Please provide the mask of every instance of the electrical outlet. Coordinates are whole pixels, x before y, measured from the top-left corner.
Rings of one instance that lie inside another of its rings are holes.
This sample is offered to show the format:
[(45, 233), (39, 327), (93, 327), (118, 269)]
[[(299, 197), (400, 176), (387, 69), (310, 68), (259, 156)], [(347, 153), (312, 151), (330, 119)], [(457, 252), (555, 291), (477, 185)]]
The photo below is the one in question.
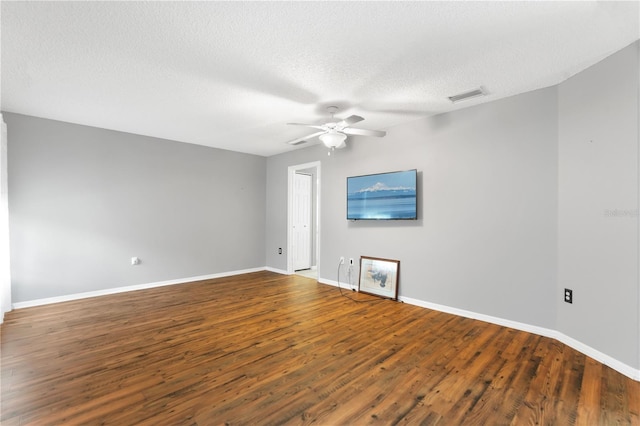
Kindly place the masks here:
[(345, 263), (345, 259), (342, 255), (342, 257), (340, 257), (340, 265), (343, 265)]
[(283, 251), (282, 252), (282, 248), (278, 248), (278, 254), (281, 255)]
[(564, 292), (564, 300), (567, 304), (568, 303), (572, 304), (573, 296), (572, 298), (572, 293), (573, 293), (571, 289), (566, 289), (565, 287)]

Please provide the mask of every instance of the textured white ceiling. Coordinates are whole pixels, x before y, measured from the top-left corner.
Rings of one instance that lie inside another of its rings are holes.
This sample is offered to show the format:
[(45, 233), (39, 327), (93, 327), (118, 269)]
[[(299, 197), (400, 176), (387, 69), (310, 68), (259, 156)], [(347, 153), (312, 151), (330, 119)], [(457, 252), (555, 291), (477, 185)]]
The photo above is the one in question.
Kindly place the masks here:
[[(381, 130), (429, 115), (486, 102), (558, 83), (640, 38), (639, 2), (1, 2), (2, 110), (267, 156), (295, 148), (284, 143), (315, 130), (285, 125), (289, 122), (324, 122), (327, 105), (340, 105), (339, 117), (357, 114), (366, 118), (357, 127)], [(482, 86), (490, 95), (453, 106), (446, 97)]]

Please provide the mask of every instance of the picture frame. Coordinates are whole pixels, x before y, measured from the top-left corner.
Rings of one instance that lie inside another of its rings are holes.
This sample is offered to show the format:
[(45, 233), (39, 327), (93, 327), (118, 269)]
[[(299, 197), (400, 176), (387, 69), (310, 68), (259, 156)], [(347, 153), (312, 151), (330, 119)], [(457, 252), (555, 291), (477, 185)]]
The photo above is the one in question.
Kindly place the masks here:
[(395, 300), (397, 300), (398, 294), (399, 265), (401, 261), (365, 256), (361, 256), (360, 261), (359, 286), (358, 287), (359, 291), (365, 293)]

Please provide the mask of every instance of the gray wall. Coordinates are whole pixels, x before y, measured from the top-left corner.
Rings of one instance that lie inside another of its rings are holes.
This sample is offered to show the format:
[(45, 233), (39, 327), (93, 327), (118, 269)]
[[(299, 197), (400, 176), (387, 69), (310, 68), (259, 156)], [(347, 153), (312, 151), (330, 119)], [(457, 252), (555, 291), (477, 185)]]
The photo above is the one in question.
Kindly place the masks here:
[[(638, 143), (640, 74), (638, 48), (640, 44), (636, 43), (564, 82), (559, 89), (559, 287), (556, 298), (558, 302), (558, 330), (631, 366), (640, 367), (640, 356), (638, 352), (640, 329), (638, 259)], [(561, 296), (564, 288), (574, 289), (574, 304), (562, 303)]]
[[(557, 95), (554, 87), (460, 111), (420, 120), (390, 129), (386, 138), (353, 138), (347, 148), (327, 158), (326, 150), (319, 146), (267, 158), (267, 261), (269, 266), (286, 270), (286, 257), (275, 254), (277, 248), (286, 244), (286, 178), (288, 166), (318, 160), (322, 161), (320, 278), (337, 279), (336, 267), (340, 256), (358, 258), (363, 255), (401, 260), (400, 295), (544, 327), (553, 327), (555, 320), (557, 216)], [(349, 222), (345, 219), (346, 176), (407, 169), (417, 168), (419, 172), (419, 221)]]
[[(286, 271), (287, 223), (287, 167), (314, 161), (322, 162), (320, 278), (335, 280), (338, 257), (376, 256), (401, 260), (400, 295), (501, 318), (557, 330), (634, 368), (640, 368), (640, 297), (638, 269), (639, 53), (638, 42), (560, 85), (391, 128), (384, 139), (351, 137), (347, 148), (330, 157), (320, 145), (266, 158), (6, 113), (9, 136), (9, 198), (14, 302), (266, 266)], [(402, 222), (349, 222), (345, 220), (346, 176), (418, 168), (419, 220)], [(561, 302), (563, 287), (574, 289), (574, 305)], [(129, 265), (130, 256), (139, 256), (144, 262), (135, 268)]]
[[(3, 113), (8, 126), (9, 176), (9, 195), (13, 302), (18, 302), (103, 289), (260, 267), (265, 265), (264, 241), (265, 227), (265, 158), (244, 154), (8, 113)], [(130, 265), (131, 256), (139, 256), (143, 262), (135, 267)]]
[[(336, 265), (340, 256), (359, 258), (362, 254), (401, 260), (400, 295), (555, 330), (634, 368), (640, 369), (640, 301), (638, 205), (639, 183), (640, 96), (639, 41), (585, 71), (553, 87), (391, 128), (384, 139), (353, 138), (346, 149), (327, 159), (325, 150), (317, 146), (267, 159), (267, 264), (286, 270), (286, 258), (269, 255), (275, 245), (286, 244), (286, 166), (318, 160), (322, 161), (321, 278), (336, 280)], [(347, 222), (345, 218), (345, 180), (347, 176), (411, 168), (419, 169), (419, 220), (415, 222)], [(562, 301), (564, 287), (574, 289), (574, 304), (567, 304)]]

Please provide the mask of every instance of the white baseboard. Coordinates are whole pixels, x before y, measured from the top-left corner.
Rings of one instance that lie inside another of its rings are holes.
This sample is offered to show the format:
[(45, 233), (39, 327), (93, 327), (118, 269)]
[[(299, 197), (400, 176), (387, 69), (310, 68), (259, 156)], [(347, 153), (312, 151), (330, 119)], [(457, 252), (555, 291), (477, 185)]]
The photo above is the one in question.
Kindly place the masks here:
[[(402, 296), (397, 300), (413, 305), (438, 311), (482, 321), (527, 332), (555, 339), (592, 358), (634, 380), (640, 381), (640, 369), (636, 369), (620, 361), (560, 332), (555, 330), (473, 312)], [(266, 270), (271, 272), (288, 275), (287, 271), (269, 267), (262, 267), (177, 279), (101, 290), (15, 303), (11, 306), (15, 309), (26, 308), (81, 299), (119, 293), (198, 281), (238, 275)], [(347, 289), (351, 289), (348, 283), (343, 283), (318, 277), (319, 283)]]
[(482, 314), (411, 298), (399, 296), (399, 301), (418, 306), (434, 310), (495, 324), (555, 339), (580, 352), (634, 380), (640, 381), (640, 369), (636, 369), (620, 361), (589, 346), (558, 331), (546, 328)]
[(560, 332), (556, 332), (557, 336), (555, 338), (559, 341), (605, 365), (636, 381), (640, 381), (640, 369), (636, 369), (620, 361), (589, 346), (566, 335)]
[(318, 282), (322, 284), (325, 284), (337, 287), (341, 287), (343, 289), (347, 289), (351, 290), (352, 289), (356, 289), (357, 291), (357, 287), (352, 287), (347, 283), (342, 282), (338, 283), (337, 281), (330, 280), (318, 277)]
[(556, 338), (557, 336), (557, 332), (553, 330), (528, 324), (500, 318), (465, 310), (420, 300), (407, 297), (400, 296), (399, 301), (418, 306), (463, 317), (479, 320), (490, 323), (520, 330), (547, 337)]
[(285, 270), (283, 270), (271, 267), (265, 267), (264, 270), (280, 274), (287, 275), (291, 275)]
[[(276, 273), (286, 275), (291, 275), (293, 274), (289, 274), (288, 271), (276, 268), (270, 267), (265, 267), (265, 270)], [(317, 266), (313, 266), (309, 269), (313, 270), (317, 270)]]
[(338, 287), (338, 283), (335, 281), (326, 279), (319, 277), (318, 278), (318, 282), (322, 284), (325, 284), (333, 286)]
[(100, 290), (53, 297), (15, 303), (12, 305), (13, 309), (20, 309), (82, 299), (87, 298), (107, 295), (152, 288), (198, 281), (225, 277), (263, 271), (268, 269), (264, 267), (256, 268), (204, 275), (164, 281), (112, 288)]

